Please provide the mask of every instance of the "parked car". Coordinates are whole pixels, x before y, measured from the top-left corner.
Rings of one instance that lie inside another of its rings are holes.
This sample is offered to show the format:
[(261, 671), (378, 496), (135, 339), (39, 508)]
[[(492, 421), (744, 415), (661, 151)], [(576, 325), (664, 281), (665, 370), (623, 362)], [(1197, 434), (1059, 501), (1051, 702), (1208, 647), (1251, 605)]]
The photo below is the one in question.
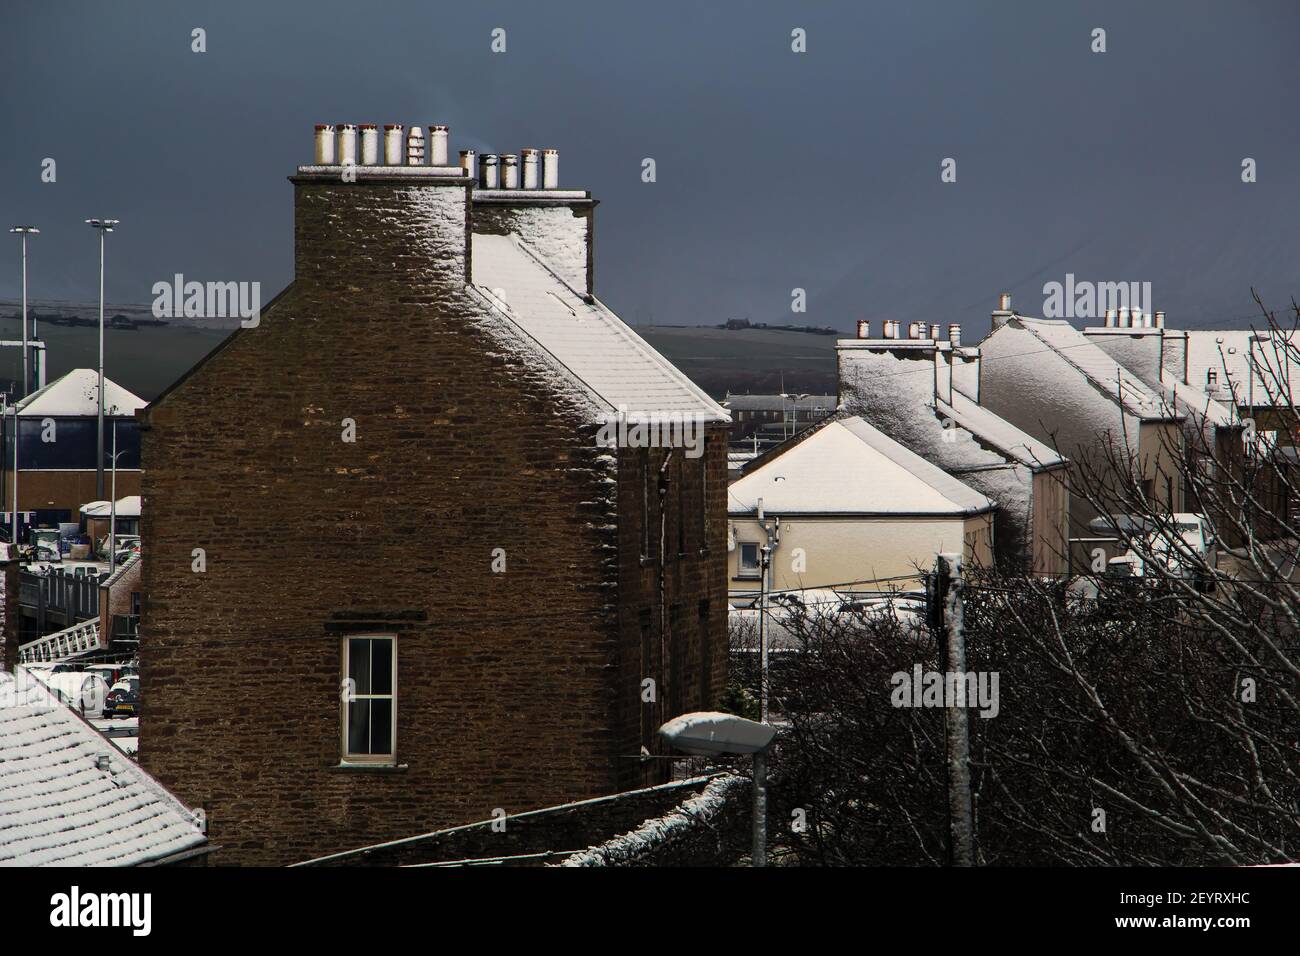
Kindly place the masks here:
[(115, 684), (109, 691), (106, 697), (102, 715), (106, 718), (129, 717), (138, 716), (139, 704), (139, 678), (129, 678)]
[[(1217, 551), (1203, 515), (1191, 513), (1175, 513), (1161, 527), (1145, 531), (1135, 537), (1141, 541), (1141, 550), (1164, 566), (1165, 573), (1158, 577), (1195, 578), (1199, 587), (1212, 588), (1214, 580), (1206, 571), (1216, 569)], [(1146, 574), (1146, 560), (1131, 548), (1122, 555), (1110, 559), (1107, 563), (1107, 573), (1113, 577), (1148, 578), (1155, 584), (1158, 576)]]

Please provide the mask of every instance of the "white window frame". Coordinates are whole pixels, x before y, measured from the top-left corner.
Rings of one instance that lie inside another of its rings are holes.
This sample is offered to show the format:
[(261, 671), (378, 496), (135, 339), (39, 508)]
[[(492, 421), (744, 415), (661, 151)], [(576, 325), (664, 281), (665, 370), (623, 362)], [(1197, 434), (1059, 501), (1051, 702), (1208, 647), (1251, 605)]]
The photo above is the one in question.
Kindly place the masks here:
[[(762, 574), (761, 563), (761, 548), (759, 542), (747, 542), (743, 541), (737, 543), (737, 579), (745, 578), (760, 579)], [(744, 561), (744, 550), (745, 546), (752, 546), (755, 550), (755, 563), (753, 567), (747, 567)]]
[[(354, 633), (342, 636), (341, 651), (341, 676), (342, 690), (340, 694), (340, 749), (342, 765), (363, 765), (396, 766), (397, 757), (398, 670), (397, 635), (392, 633)], [(391, 700), (390, 752), (385, 754), (353, 753), (349, 751), (349, 703), (356, 700)], [(391, 649), (391, 694), (356, 694), (352, 692), (348, 683), (351, 667), (350, 653), (352, 640), (388, 641)]]

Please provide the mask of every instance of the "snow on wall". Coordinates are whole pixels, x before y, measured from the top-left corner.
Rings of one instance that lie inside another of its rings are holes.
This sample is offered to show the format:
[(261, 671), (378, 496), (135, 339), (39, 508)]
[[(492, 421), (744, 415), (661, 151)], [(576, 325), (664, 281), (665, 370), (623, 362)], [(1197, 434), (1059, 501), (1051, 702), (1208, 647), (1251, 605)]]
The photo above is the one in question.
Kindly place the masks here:
[(997, 503), (1005, 520), (998, 523), (995, 545), (999, 554), (1011, 558), (1020, 555), (1031, 529), (1031, 473), (979, 437), (940, 411), (935, 399), (934, 359), (932, 350), (916, 348), (882, 350), (857, 348), (839, 351), (840, 400), (844, 411), (858, 414), (893, 439)]
[(750, 780), (743, 776), (728, 774), (712, 779), (701, 793), (690, 798), (664, 816), (647, 820), (634, 830), (566, 858), (557, 865), (572, 867), (625, 866), (655, 865), (663, 856), (679, 852), (688, 844), (719, 839), (715, 832), (723, 823), (725, 818), (739, 810), (744, 799), (750, 792)]

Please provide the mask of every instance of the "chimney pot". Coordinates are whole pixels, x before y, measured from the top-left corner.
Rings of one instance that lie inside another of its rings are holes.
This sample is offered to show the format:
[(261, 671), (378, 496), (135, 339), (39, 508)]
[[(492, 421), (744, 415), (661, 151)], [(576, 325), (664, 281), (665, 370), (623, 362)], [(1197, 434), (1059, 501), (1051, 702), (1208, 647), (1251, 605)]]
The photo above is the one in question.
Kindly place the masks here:
[(870, 339), (870, 320), (857, 320), (857, 339)]
[(500, 158), (501, 170), (501, 189), (519, 189), (519, 157), (515, 154), (502, 154)]
[(948, 324), (948, 339), (953, 346), (960, 346), (960, 334), (961, 328), (960, 324), (954, 323)]
[(941, 326), (938, 324), (930, 324), (930, 338), (937, 342), (941, 336)]
[(385, 124), (384, 129), (384, 166), (402, 166), (403, 144), (403, 136), (404, 126), (400, 124)]
[(999, 295), (999, 311), (1008, 312), (1011, 310), (1011, 294), (1004, 292)]
[(425, 159), (425, 143), (423, 131), (418, 124), (411, 127), (407, 139), (407, 154), (406, 163), (410, 166), (423, 166)]
[(558, 189), (558, 149), (548, 148), (542, 150), (542, 189)]
[(522, 187), (526, 189), (538, 189), (540, 184), (539, 171), (539, 151), (534, 148), (525, 148), (521, 150), (522, 180)]
[(479, 174), (481, 188), (488, 189), (496, 189), (500, 187), (500, 169), (499, 156), (495, 154), (483, 154), (480, 158)]
[(378, 165), (379, 157), (379, 138), (377, 124), (362, 124), (360, 128), (361, 142), (361, 165), (371, 166)]
[(1154, 322), (1155, 328), (1163, 329), (1165, 326), (1165, 319), (1166, 313), (1163, 311), (1156, 311), (1154, 317)]
[(460, 165), (465, 175), (473, 179), (477, 179), (477, 172), (476, 153), (473, 149), (459, 151)]
[(433, 125), (428, 127), (429, 131), (429, 143), (430, 165), (437, 166), (448, 166), (448, 127), (444, 125)]
[(357, 127), (352, 124), (342, 124), (338, 127), (337, 146), (337, 160), (340, 165), (355, 165), (357, 157)]
[(315, 165), (335, 165), (335, 148), (336, 136), (334, 124), (316, 124), (315, 129)]

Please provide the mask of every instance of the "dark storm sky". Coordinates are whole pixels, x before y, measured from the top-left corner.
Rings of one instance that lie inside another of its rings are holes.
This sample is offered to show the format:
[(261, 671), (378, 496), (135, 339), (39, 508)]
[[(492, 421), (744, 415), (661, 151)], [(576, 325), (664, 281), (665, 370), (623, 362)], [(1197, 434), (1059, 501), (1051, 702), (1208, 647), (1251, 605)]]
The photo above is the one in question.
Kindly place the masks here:
[[(562, 186), (591, 189), (598, 199), (597, 290), (628, 321), (695, 325), (736, 317), (850, 327), (855, 318), (961, 321), (982, 332), (997, 292), (1007, 288), (1025, 314), (1042, 314), (1042, 283), (1074, 273), (1079, 279), (1148, 281), (1172, 325), (1246, 325), (1252, 285), (1279, 306), (1300, 293), (1296, 220), (1300, 211), (1299, 4), (1256, 2), (1041, 3), (1037, 2), (473, 2), (11, 2), (0, 13), (3, 149), (0, 155), (0, 219), (39, 225), (29, 270), (33, 297), (95, 300), (96, 238), (81, 220), (94, 215), (124, 220), (109, 244), (109, 303), (146, 303), (159, 279), (260, 280), (265, 301), (291, 278), (291, 170), (312, 159), (312, 125), (321, 121), (449, 123), (453, 148), (511, 152), (528, 145), (559, 148)], [(0, 298), (19, 295), (17, 239), (0, 258)], [(807, 288), (808, 314), (790, 315), (790, 289)], [(1242, 157), (1258, 160), (1258, 183), (1240, 182)], [(490, 52), (490, 30), (507, 29), (508, 53)], [(191, 53), (190, 30), (206, 28), (208, 52)], [(807, 30), (808, 53), (789, 50), (793, 27)], [(957, 159), (957, 183), (939, 182), (944, 157)], [(1094, 27), (1106, 29), (1108, 53), (1089, 52)], [(640, 182), (642, 158), (657, 160), (658, 182)], [(57, 159), (57, 183), (39, 181), (44, 157)]]

